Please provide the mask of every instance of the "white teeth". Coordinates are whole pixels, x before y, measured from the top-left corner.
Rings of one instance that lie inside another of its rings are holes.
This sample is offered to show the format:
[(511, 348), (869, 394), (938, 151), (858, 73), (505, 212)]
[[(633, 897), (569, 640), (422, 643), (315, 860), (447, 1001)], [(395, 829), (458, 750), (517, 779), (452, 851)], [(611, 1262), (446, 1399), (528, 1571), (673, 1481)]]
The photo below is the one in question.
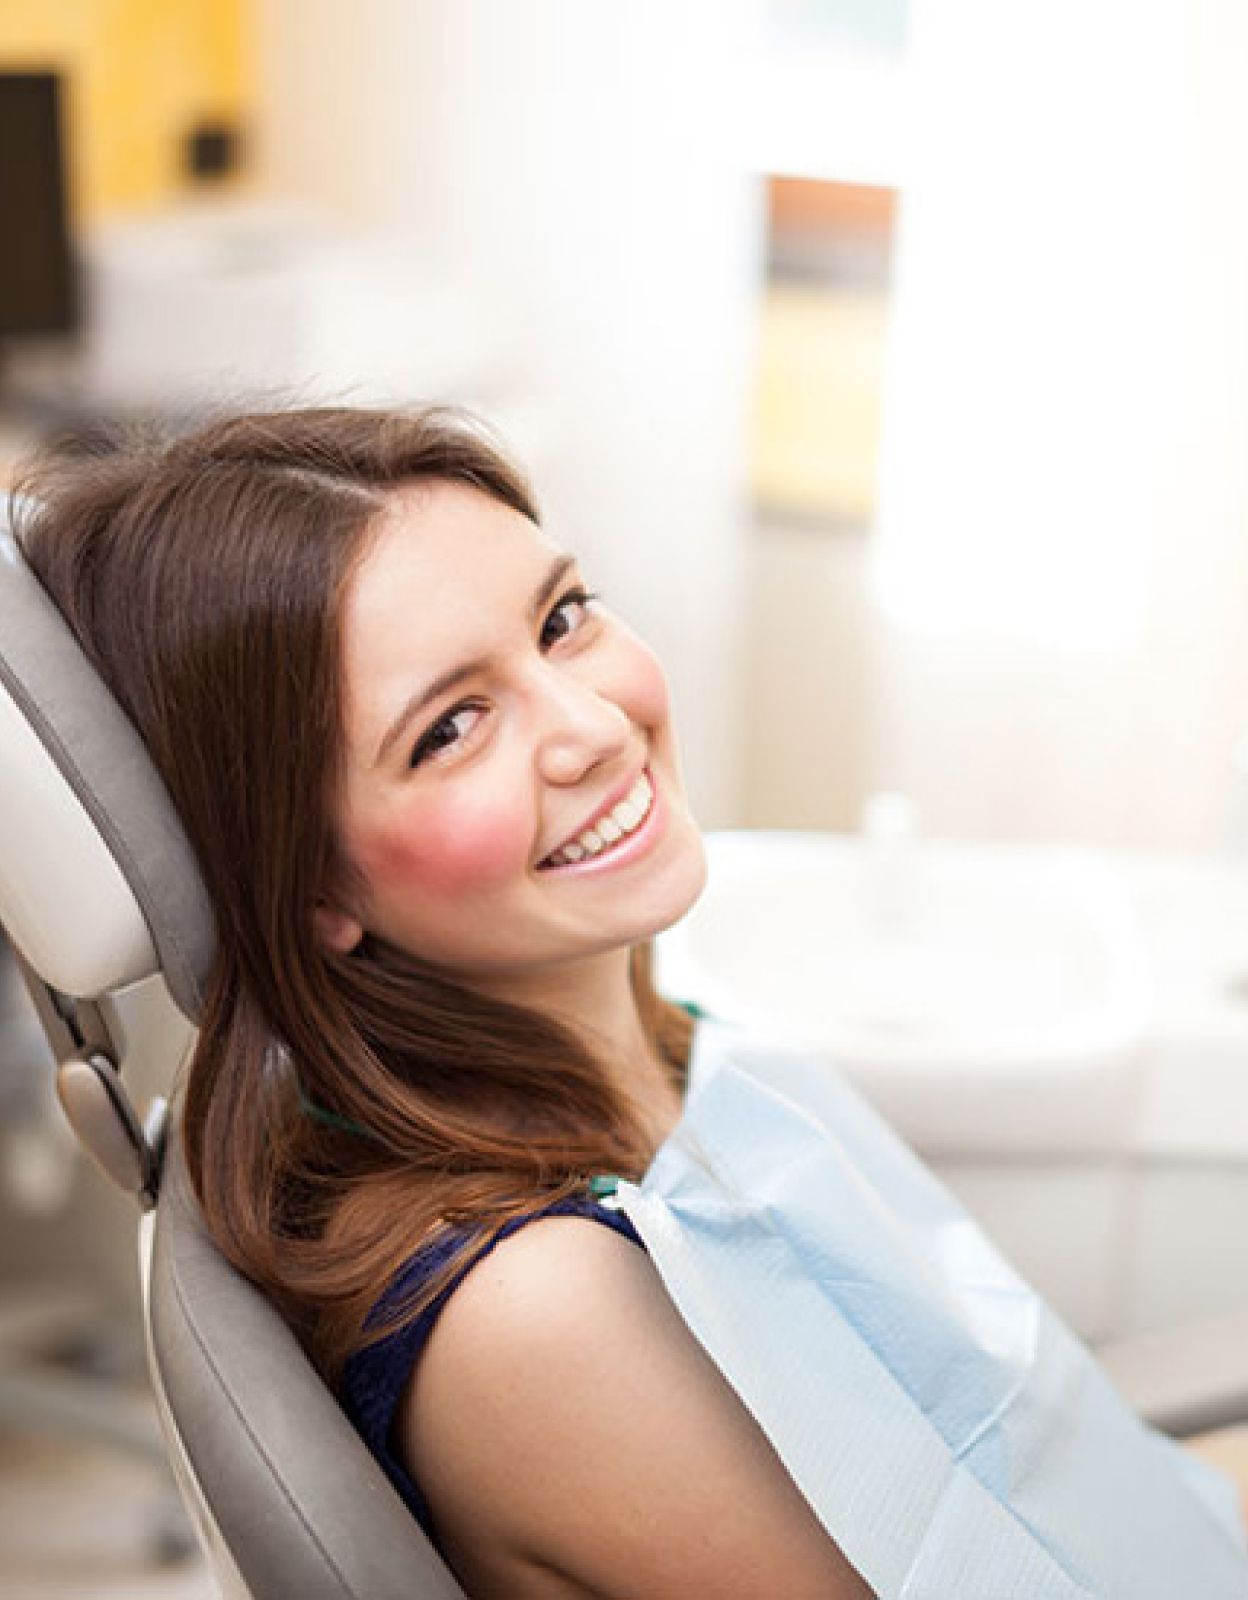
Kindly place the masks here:
[(648, 814), (653, 800), (653, 788), (647, 776), (643, 773), (625, 798), (591, 828), (585, 830), (573, 840), (550, 855), (546, 864), (555, 867), (575, 862), (599, 854), (628, 834), (636, 830)]

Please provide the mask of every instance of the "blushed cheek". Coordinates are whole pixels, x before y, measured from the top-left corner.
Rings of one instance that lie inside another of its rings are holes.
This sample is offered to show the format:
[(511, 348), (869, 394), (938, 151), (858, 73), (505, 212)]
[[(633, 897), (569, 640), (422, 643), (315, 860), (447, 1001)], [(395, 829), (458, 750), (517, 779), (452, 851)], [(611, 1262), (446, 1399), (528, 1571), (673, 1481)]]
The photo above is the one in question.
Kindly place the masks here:
[(669, 690), (666, 675), (657, 657), (650, 653), (642, 677), (642, 690), (647, 711), (646, 720), (654, 725), (668, 718), (671, 710)]
[(626, 651), (621, 660), (621, 673), (614, 697), (624, 704), (636, 721), (655, 727), (670, 716), (670, 697), (666, 675), (659, 659), (647, 644), (629, 630), (621, 630), (625, 633)]
[(384, 895), (408, 889), (421, 890), (434, 897), (468, 895), (501, 886), (527, 869), (533, 842), (532, 819), (525, 808), (502, 805), (496, 800), (474, 804), (461, 800), (454, 806), (425, 808), (419, 817), (396, 819), (374, 830), (366, 841), (357, 841), (356, 860), (378, 893)]

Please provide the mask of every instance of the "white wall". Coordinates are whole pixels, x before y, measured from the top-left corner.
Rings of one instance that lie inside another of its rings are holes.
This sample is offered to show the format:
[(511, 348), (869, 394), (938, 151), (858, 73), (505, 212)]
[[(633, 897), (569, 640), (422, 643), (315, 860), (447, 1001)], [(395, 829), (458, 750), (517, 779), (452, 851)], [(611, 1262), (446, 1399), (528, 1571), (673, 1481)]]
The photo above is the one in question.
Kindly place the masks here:
[(1232, 0), (1052, 0), (1043, 7), (1002, 7), (997, 0), (945, 0), (915, 10), (911, 67), (914, 118), (897, 253), (896, 303), (886, 408), (878, 578), (887, 613), (877, 635), (874, 783), (910, 789), (941, 832), (1036, 833), (1188, 848), (1217, 841), (1234, 735), (1248, 718), (1248, 161), (1248, 14)]
[(750, 345), (761, 240), (755, 183), (747, 177), (736, 131), (756, 0), (645, 0), (624, 7), (598, 0), (358, 0), (264, 0), (260, 41), (263, 167), (270, 186), (371, 222), (419, 232), (434, 251), (505, 308), (516, 337), (523, 392), (539, 404), (552, 448), (539, 474), (553, 531), (587, 557), (591, 580), (660, 649), (673, 679), (693, 803), (708, 826), (735, 821), (739, 801), (743, 504)]

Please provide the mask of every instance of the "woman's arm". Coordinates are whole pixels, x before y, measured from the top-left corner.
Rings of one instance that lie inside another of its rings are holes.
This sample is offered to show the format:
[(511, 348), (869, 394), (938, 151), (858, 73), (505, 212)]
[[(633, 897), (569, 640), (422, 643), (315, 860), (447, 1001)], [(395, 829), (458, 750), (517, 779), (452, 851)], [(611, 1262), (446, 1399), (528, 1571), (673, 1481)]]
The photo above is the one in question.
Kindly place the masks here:
[(592, 1596), (605, 1600), (664, 1600), (688, 1594), (711, 1600), (864, 1600), (872, 1593), (828, 1537), (749, 1413), (680, 1319), (646, 1254), (620, 1235), (587, 1219), (555, 1217), (534, 1222), (502, 1243), (466, 1276), (441, 1316), (400, 1409), (399, 1445), (428, 1499), (445, 1549), (473, 1600)]

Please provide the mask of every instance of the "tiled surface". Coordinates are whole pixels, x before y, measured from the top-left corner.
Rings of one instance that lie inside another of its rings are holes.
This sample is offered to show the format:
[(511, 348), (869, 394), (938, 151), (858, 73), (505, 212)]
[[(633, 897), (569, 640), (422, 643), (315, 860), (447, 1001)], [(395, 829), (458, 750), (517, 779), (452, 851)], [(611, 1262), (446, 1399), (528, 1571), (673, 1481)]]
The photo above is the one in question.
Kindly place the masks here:
[(198, 1554), (170, 1565), (157, 1554), (162, 1529), (170, 1524), (172, 1485), (153, 1465), (131, 1459), (113, 1449), (34, 1433), (0, 1432), (0, 1594), (7, 1600), (213, 1600), (217, 1592)]

